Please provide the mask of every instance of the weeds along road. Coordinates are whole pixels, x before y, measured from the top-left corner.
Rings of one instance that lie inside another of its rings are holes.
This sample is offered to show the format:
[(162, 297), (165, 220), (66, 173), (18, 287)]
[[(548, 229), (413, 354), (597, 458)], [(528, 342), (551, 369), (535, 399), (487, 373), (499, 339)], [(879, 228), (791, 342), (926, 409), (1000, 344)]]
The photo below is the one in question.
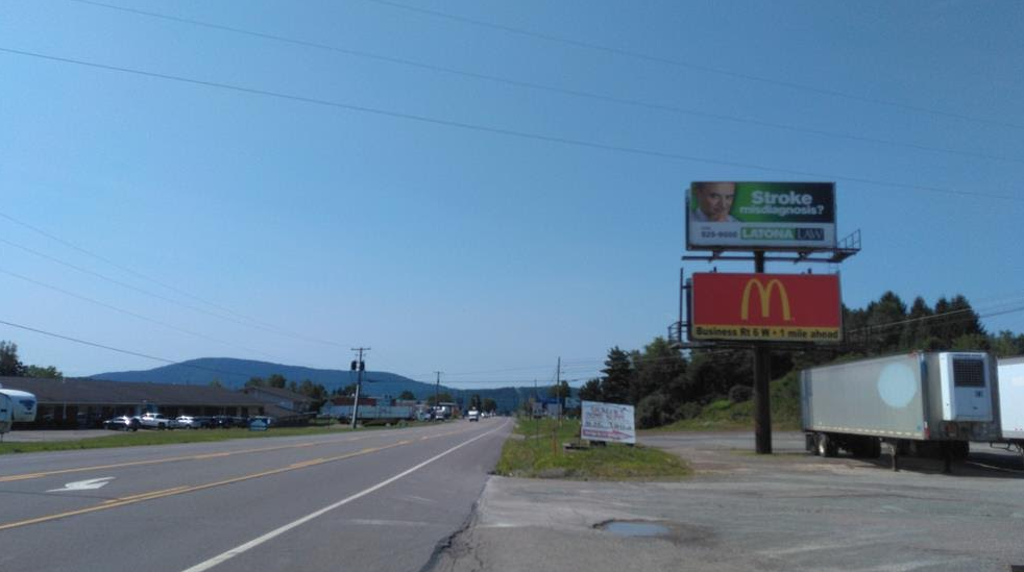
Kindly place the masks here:
[(139, 447), (4, 456), (0, 461), (0, 570), (36, 571), (89, 570), (146, 572), (357, 569), (391, 571), (420, 569), (431, 557), (437, 545), (465, 524), (512, 427), (512, 420), (496, 418), (476, 423), (461, 421), (407, 429), (154, 447)]

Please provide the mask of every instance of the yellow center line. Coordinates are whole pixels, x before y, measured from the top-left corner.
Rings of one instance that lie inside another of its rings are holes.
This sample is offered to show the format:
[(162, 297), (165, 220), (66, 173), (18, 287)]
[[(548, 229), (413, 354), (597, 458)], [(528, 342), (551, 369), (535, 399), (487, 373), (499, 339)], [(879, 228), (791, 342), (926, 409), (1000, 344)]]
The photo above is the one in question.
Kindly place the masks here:
[[(413, 440), (404, 440), (392, 444), (362, 449), (358, 451), (333, 457), (320, 458), (283, 467), (200, 485), (187, 485), (107, 500), (97, 505), (50, 515), (0, 525), (0, 531), (106, 510), (157, 499), (205, 490), (212, 488), (325, 464), (385, 450), (413, 443)], [(83, 468), (15, 476), (23, 478), (33, 478), (40, 476), (87, 470)], [(466, 431), (453, 431), (425, 437), (419, 440), (433, 439), (465, 432)], [(166, 462), (167, 461), (149, 461), (108, 466), (113, 467)], [(288, 446), (263, 449), (259, 451), (291, 448)], [(190, 456), (177, 459), (190, 459), (195, 458)]]
[(142, 500), (153, 496), (166, 494), (181, 491), (188, 488), (187, 484), (182, 486), (155, 491), (106, 500), (103, 504), (107, 504), (122, 503), (126, 501)]

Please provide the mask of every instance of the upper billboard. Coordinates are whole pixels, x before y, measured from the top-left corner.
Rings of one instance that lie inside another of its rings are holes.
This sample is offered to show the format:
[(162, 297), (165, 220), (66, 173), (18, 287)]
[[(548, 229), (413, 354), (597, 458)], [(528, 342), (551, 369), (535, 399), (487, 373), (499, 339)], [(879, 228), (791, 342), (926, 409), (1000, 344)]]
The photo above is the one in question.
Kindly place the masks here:
[(693, 182), (687, 197), (687, 250), (827, 250), (836, 248), (835, 183), (736, 182)]

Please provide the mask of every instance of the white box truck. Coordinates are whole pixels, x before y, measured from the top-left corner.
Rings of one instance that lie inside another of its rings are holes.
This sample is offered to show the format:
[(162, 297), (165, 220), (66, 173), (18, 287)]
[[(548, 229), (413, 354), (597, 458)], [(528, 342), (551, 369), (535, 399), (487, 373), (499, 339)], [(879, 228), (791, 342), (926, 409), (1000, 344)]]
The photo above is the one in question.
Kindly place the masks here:
[(889, 443), (893, 453), (893, 468), (897, 468), (897, 456), (903, 453), (920, 454), (943, 451), (948, 462), (951, 457), (967, 457), (970, 441), (990, 441), (999, 434), (995, 360), (985, 352), (914, 352), (808, 369), (801, 372), (801, 395), (802, 419), (808, 451), (824, 456), (835, 456), (841, 448), (856, 456), (874, 458), (880, 455), (882, 442)]

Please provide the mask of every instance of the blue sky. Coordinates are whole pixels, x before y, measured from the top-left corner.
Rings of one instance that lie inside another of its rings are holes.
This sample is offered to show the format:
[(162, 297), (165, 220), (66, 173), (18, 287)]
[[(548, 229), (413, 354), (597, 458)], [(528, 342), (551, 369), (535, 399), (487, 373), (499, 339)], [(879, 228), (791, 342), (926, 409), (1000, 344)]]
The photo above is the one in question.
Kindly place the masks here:
[[(640, 348), (674, 321), (684, 236), (683, 193), (693, 180), (836, 181), (839, 236), (861, 230), (864, 250), (841, 266), (844, 302), (860, 308), (890, 288), (907, 300), (963, 294), (985, 315), (1024, 307), (1024, 264), (1018, 264), (1024, 172), (1024, 6), (1017, 2), (717, 2), (352, 0), (343, 2), (109, 0), (109, 6), (69, 0), (4, 0), (0, 5), (0, 273), (3, 321), (168, 360), (229, 356), (324, 368), (346, 368), (355, 346), (370, 346), (367, 366), (425, 380), (482, 386), (551, 381), (559, 355), (571, 380), (595, 376), (609, 347)], [(69, 375), (156, 367), (162, 363), (0, 325), (0, 338), (17, 342), (23, 362), (56, 366)], [(984, 318), (988, 330), (1024, 332), (1024, 310)], [(805, 266), (776, 263), (768, 271), (803, 271)], [(751, 264), (718, 263), (719, 270), (747, 271)], [(709, 264), (690, 262), (686, 270), (707, 271)]]

